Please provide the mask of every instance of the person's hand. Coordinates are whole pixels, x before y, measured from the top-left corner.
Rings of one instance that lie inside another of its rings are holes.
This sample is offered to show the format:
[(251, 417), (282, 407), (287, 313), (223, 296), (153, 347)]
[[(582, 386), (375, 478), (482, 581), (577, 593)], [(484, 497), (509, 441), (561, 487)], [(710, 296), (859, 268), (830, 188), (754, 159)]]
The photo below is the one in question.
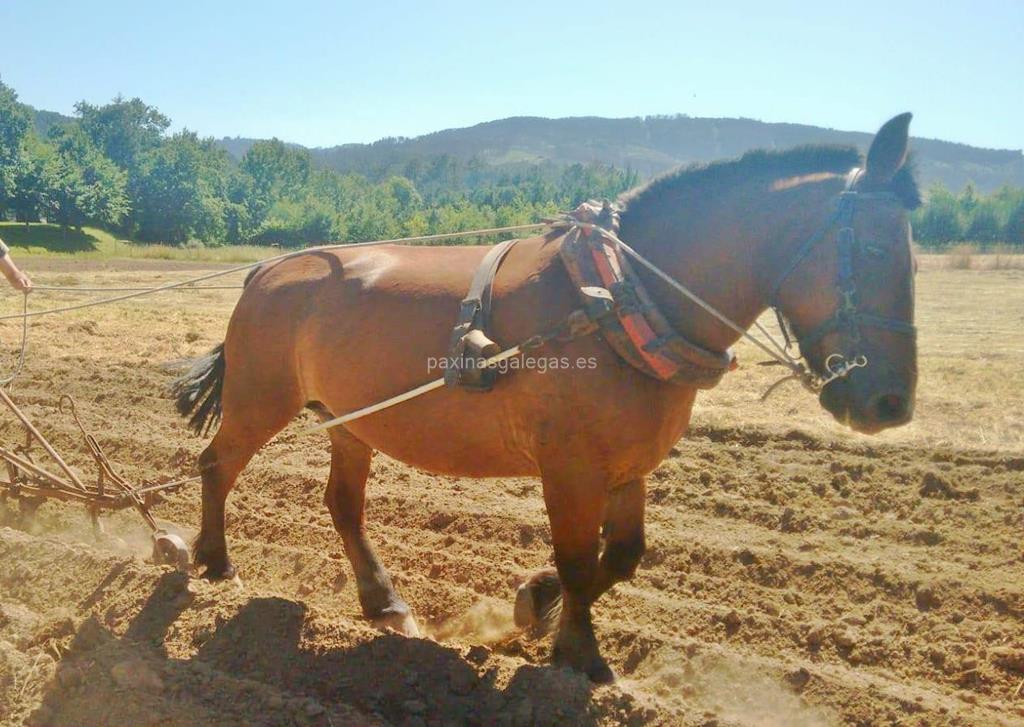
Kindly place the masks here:
[(33, 284), (29, 277), (24, 272), (19, 271), (9, 277), (9, 283), (17, 290), (23, 292), (30, 292)]

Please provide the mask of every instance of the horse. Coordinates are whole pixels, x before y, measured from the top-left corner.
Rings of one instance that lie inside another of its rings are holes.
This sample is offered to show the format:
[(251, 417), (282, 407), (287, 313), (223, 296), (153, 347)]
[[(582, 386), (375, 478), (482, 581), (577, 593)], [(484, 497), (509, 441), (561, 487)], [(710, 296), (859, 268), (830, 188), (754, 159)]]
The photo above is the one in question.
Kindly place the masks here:
[[(737, 159), (681, 168), (622, 196), (620, 239), (745, 329), (774, 305), (798, 340), (808, 368), (825, 378), (836, 353), (863, 355), (867, 364), (827, 383), (819, 394), (820, 404), (845, 426), (867, 434), (903, 424), (912, 417), (917, 374), (913, 331), (914, 269), (908, 212), (921, 202), (907, 158), (910, 113), (891, 118), (875, 135), (864, 160), (854, 148), (823, 146), (749, 152)], [(415, 637), (417, 623), (370, 544), (364, 516), (365, 486), (375, 450), (432, 473), (469, 477), (540, 477), (550, 528), (561, 601), (552, 653), (553, 663), (585, 673), (594, 683), (613, 681), (614, 673), (600, 653), (590, 608), (610, 587), (633, 576), (644, 552), (645, 479), (687, 431), (698, 388), (657, 380), (625, 362), (599, 335), (549, 341), (542, 355), (586, 366), (519, 367), (501, 374), (488, 394), (448, 386), (330, 430), (331, 466), (324, 499), (355, 575), (362, 612), (374, 623)], [(202, 476), (202, 524), (194, 545), (194, 561), (211, 580), (235, 577), (225, 538), (225, 503), (237, 477), (254, 454), (306, 407), (326, 419), (385, 399), (432, 379), (429, 362), (445, 356), (456, 312), (487, 246), (383, 246), (311, 251), (264, 265), (252, 272), (230, 319), (224, 343), (199, 360), (176, 387), (178, 409), (201, 434), (220, 424), (198, 461)], [(492, 328), (494, 339), (510, 345), (550, 328), (578, 307), (578, 295), (559, 256), (555, 232), (522, 239), (510, 251), (493, 286)], [(675, 330), (712, 351), (726, 351), (739, 335), (644, 269), (639, 271), (651, 297)], [(846, 172), (860, 164), (860, 173), (848, 183)], [(837, 224), (836, 209), (848, 211)]]

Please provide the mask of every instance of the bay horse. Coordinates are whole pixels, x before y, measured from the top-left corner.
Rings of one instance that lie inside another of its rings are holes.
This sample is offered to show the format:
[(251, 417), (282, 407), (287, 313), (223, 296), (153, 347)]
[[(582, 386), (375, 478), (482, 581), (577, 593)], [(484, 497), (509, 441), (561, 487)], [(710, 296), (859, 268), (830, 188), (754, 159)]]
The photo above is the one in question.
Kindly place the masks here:
[[(914, 262), (907, 211), (920, 202), (907, 162), (909, 113), (882, 125), (863, 162), (855, 149), (812, 146), (781, 152), (751, 152), (736, 160), (686, 168), (658, 179), (622, 197), (621, 239), (745, 329), (773, 302), (789, 322), (810, 368), (824, 376), (830, 354), (851, 351), (865, 356), (869, 364), (827, 384), (819, 402), (839, 421), (865, 434), (906, 423), (912, 414), (916, 381), (916, 344), (912, 335)], [(596, 683), (615, 678), (599, 651), (590, 608), (614, 583), (632, 578), (644, 551), (645, 480), (687, 430), (698, 389), (655, 380), (627, 364), (597, 335), (565, 342), (551, 341), (539, 355), (589, 362), (584, 368), (519, 369), (502, 374), (489, 394), (447, 387), (329, 430), (332, 464), (324, 498), (355, 574), (364, 616), (408, 635), (418, 635), (416, 622), (368, 540), (364, 518), (365, 486), (375, 449), (422, 470), (463, 477), (540, 477), (549, 521), (562, 603), (552, 661), (586, 673)], [(312, 251), (262, 266), (252, 273), (229, 322), (225, 341), (177, 383), (178, 408), (198, 432), (207, 430), (222, 415), (217, 433), (198, 460), (202, 473), (202, 519), (193, 557), (211, 580), (234, 577), (225, 539), (225, 503), (237, 477), (252, 456), (307, 406), (326, 419), (378, 402), (436, 377), (427, 361), (445, 356), (453, 321), (486, 246), (382, 247)], [(553, 233), (519, 241), (502, 266), (493, 290), (492, 337), (507, 347), (551, 328), (578, 306), (578, 296), (561, 261)], [(725, 351), (739, 335), (642, 270), (652, 298), (677, 331), (710, 350)], [(860, 196), (844, 230), (858, 242), (846, 258), (834, 213), (849, 168), (864, 163), (850, 193)], [(847, 281), (856, 283), (854, 313), (861, 325), (841, 325)]]

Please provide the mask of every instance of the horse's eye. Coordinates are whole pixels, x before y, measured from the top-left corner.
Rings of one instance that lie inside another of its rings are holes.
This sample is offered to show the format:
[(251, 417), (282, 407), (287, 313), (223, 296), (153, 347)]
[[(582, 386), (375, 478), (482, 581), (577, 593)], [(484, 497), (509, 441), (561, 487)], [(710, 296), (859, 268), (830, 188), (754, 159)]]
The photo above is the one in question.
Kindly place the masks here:
[(884, 249), (878, 246), (869, 244), (865, 244), (864, 247), (865, 251), (871, 256), (878, 259), (884, 258), (886, 254)]

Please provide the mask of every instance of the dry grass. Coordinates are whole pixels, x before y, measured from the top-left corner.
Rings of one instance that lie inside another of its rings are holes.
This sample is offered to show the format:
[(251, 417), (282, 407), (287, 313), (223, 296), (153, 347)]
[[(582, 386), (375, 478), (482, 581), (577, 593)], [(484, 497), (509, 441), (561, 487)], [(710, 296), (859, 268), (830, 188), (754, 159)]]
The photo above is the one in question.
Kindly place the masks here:
[(962, 243), (949, 248), (945, 253), (918, 253), (917, 257), (922, 267), (933, 268), (942, 268), (954, 270), (1024, 270), (1024, 252), (1021, 248), (1007, 245), (991, 246), (984, 248), (972, 243)]
[(122, 247), (117, 256), (129, 259), (168, 260), (178, 260), (223, 263), (242, 263), (258, 261), (281, 253), (282, 249), (263, 246), (250, 246), (238, 245), (214, 247), (178, 247), (158, 244), (148, 245), (136, 244)]

